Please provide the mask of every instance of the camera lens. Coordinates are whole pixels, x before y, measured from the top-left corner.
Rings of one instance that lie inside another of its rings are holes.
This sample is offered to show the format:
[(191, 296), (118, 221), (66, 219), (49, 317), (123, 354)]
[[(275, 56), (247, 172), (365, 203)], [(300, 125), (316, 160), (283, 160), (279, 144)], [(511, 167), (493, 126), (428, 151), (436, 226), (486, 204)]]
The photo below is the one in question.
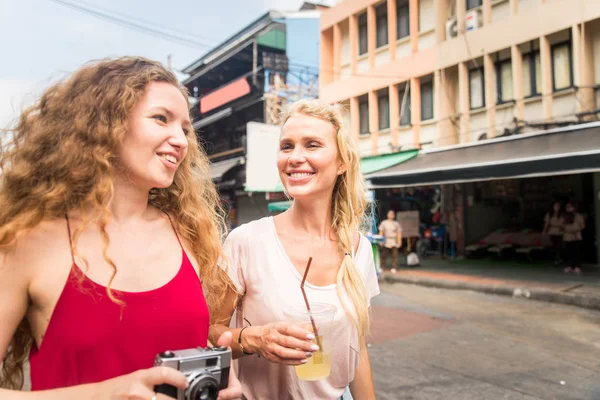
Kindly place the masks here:
[(215, 377), (211, 374), (204, 373), (196, 376), (192, 376), (188, 377), (190, 385), (186, 391), (185, 396), (185, 400), (216, 400), (218, 395), (218, 389), (219, 383)]

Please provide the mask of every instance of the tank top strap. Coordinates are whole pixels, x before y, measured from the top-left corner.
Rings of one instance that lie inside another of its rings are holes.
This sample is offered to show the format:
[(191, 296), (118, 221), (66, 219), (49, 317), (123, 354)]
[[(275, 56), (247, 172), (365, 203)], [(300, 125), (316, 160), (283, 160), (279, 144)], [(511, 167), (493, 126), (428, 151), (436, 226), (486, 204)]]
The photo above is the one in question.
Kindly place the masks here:
[(169, 214), (165, 212), (165, 214), (169, 220), (170, 223), (177, 239), (179, 243), (182, 250), (183, 251), (185, 252), (179, 236), (177, 231)]
[(68, 235), (69, 239), (70, 251), (73, 265), (75, 264), (75, 260), (73, 251), (72, 236), (69, 220), (68, 215), (68, 213), (65, 213), (65, 217), (67, 226)]

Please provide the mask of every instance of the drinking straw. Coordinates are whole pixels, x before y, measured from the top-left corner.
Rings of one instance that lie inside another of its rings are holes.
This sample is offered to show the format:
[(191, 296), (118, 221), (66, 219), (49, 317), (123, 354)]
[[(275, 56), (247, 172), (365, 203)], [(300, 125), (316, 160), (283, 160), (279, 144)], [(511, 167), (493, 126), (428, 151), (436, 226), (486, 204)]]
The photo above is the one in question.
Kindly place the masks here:
[(323, 351), (317, 328), (314, 320), (310, 306), (304, 288), (304, 284), (312, 261), (312, 257), (309, 257), (308, 261), (300, 287), (301, 289), (308, 312), (318, 346), (320, 351)]

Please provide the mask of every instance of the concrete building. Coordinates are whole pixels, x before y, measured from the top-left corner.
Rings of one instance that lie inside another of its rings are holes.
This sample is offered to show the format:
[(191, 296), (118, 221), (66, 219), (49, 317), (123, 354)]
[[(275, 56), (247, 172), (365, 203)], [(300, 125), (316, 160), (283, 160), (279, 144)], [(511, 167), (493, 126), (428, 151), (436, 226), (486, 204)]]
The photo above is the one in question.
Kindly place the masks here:
[(595, 117), (600, 79), (600, 2), (592, 0), (409, 0), (346, 0), (323, 13), (321, 20), (321, 44), (320, 97), (327, 101), (343, 102), (349, 106), (352, 131), (359, 137), (363, 155), (389, 153), (400, 146), (422, 148), (465, 143), (504, 135), (506, 130), (523, 132), (566, 121)]
[[(407, 195), (440, 189), (444, 201), (441, 208), (452, 221), (455, 241), (459, 252), (494, 229), (541, 228), (544, 213), (554, 199), (579, 202), (587, 222), (583, 246), (589, 262), (597, 262), (598, 238), (594, 225), (600, 225), (600, 125), (596, 124), (600, 109), (600, 0), (345, 0), (321, 14), (320, 96), (324, 101), (345, 103), (349, 110), (349, 127), (360, 143), (361, 155), (370, 159), (418, 148), (419, 154), (414, 158), (366, 175), (379, 201), (385, 207), (404, 209)], [(421, 220), (431, 224), (430, 197), (421, 201)]]

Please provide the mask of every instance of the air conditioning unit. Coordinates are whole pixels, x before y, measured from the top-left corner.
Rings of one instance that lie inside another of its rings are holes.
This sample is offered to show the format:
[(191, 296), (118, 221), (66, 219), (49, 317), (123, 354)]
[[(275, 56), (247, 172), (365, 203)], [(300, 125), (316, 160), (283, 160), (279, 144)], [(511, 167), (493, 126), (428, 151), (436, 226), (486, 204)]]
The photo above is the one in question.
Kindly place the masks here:
[(466, 14), (465, 19), (466, 31), (470, 31), (478, 28), (482, 26), (483, 19), (482, 16), (482, 12), (480, 8), (476, 9), (469, 10)]
[(458, 34), (458, 30), (457, 21), (455, 17), (452, 18), (446, 21), (446, 38), (448, 39), (456, 37)]

